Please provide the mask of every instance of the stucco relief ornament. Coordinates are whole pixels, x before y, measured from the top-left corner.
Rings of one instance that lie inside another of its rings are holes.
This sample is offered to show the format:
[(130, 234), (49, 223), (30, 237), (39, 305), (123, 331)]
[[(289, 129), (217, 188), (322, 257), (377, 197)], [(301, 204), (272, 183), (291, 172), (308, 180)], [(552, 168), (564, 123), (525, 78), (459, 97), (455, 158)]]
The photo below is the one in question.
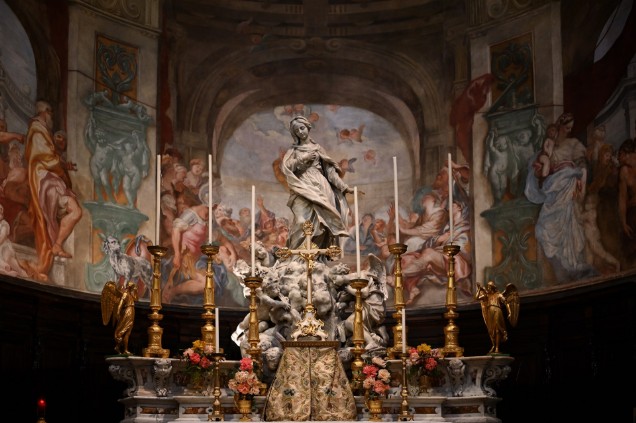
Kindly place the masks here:
[(123, 393), (125, 397), (131, 397), (136, 395), (138, 391), (138, 387), (137, 380), (135, 376), (135, 372), (133, 368), (127, 365), (111, 364), (109, 367), (109, 372), (113, 378), (118, 381), (125, 382), (127, 386)]
[(303, 319), (296, 323), (296, 330), (291, 334), (291, 338), (295, 341), (300, 337), (317, 337), (324, 341), (328, 338), (328, 334), (323, 330), (324, 322), (316, 318), (314, 314), (315, 310), (312, 304), (308, 304), (304, 314)]
[(172, 371), (172, 366), (171, 361), (167, 359), (162, 358), (156, 360), (153, 366), (153, 379), (155, 392), (158, 397), (167, 397), (170, 392), (170, 378)]

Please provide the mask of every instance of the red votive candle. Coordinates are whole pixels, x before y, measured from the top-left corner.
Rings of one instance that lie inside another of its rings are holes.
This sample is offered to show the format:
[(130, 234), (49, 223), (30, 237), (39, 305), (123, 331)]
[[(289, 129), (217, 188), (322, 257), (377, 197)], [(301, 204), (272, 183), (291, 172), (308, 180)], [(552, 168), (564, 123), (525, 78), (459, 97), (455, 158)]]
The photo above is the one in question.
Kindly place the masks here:
[(46, 406), (46, 402), (44, 398), (40, 398), (37, 402), (37, 410), (38, 418), (44, 418), (45, 416)]

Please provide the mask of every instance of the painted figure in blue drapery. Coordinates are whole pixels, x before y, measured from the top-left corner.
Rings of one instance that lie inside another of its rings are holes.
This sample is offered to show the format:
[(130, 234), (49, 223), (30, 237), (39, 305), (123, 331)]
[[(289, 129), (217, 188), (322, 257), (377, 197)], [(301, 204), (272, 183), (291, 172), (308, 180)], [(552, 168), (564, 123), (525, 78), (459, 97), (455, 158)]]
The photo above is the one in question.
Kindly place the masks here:
[[(538, 242), (553, 268), (557, 280), (565, 282), (595, 275), (597, 271), (586, 261), (586, 240), (583, 224), (580, 219), (585, 194), (587, 174), (585, 154), (585, 146), (577, 139), (569, 136), (575, 120), (570, 113), (564, 113), (557, 121), (558, 132), (550, 158), (550, 172), (541, 185), (534, 171), (529, 171), (526, 181), (525, 196), (533, 203), (542, 205), (535, 227), (535, 234)], [(533, 159), (528, 166), (532, 167)]]

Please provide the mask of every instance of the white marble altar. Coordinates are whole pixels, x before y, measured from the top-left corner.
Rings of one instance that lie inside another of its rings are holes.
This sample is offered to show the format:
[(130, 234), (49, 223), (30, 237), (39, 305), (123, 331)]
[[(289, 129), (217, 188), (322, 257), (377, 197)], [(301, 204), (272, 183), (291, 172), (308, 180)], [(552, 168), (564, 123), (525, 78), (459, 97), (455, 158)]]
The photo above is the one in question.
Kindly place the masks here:
[[(124, 406), (125, 415), (121, 423), (192, 422), (206, 422), (212, 412), (213, 395), (191, 395), (185, 386), (179, 385), (177, 376), (182, 367), (182, 362), (177, 359), (114, 356), (106, 359), (112, 377), (127, 384), (120, 402)], [(445, 374), (439, 386), (434, 386), (426, 396), (408, 396), (409, 410), (415, 421), (428, 422), (484, 423), (501, 423), (496, 416), (496, 406), (501, 400), (496, 393), (497, 384), (508, 377), (514, 358), (502, 355), (448, 358), (443, 359)], [(383, 401), (383, 421), (397, 421), (400, 416), (402, 398), (397, 387), (392, 395)], [(223, 419), (227, 421), (239, 421), (242, 415), (238, 413), (231, 393), (222, 385), (220, 400)], [(256, 396), (253, 402), (252, 421), (260, 421), (266, 396)], [(367, 421), (369, 416), (362, 396), (355, 396), (358, 412), (358, 421)], [(221, 372), (236, 367), (238, 360), (221, 361)], [(391, 360), (392, 372), (400, 372), (401, 360)]]

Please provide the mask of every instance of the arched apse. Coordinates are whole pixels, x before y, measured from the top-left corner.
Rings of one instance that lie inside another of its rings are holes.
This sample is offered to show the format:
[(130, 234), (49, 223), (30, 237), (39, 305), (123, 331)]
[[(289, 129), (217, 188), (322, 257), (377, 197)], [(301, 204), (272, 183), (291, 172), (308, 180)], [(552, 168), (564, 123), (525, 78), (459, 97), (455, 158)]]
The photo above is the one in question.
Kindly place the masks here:
[(431, 75), (405, 58), (396, 54), (387, 56), (386, 51), (376, 51), (367, 45), (362, 46), (350, 41), (322, 42), (319, 47), (299, 41), (281, 42), (246, 55), (244, 51), (228, 51), (220, 63), (218, 52), (200, 61), (197, 70), (191, 73), (198, 75), (196, 84), (181, 82), (177, 71), (177, 84), (186, 94), (179, 98), (178, 127), (182, 130), (203, 135), (211, 145), (203, 148), (215, 152), (215, 160), (222, 159), (224, 146), (233, 131), (245, 118), (256, 111), (287, 103), (314, 103), (346, 105), (366, 109), (383, 117), (393, 124), (406, 142), (404, 152), (415, 159), (413, 179), (420, 180), (420, 151), (429, 133), (436, 133), (445, 127), (443, 112), (446, 108)]

